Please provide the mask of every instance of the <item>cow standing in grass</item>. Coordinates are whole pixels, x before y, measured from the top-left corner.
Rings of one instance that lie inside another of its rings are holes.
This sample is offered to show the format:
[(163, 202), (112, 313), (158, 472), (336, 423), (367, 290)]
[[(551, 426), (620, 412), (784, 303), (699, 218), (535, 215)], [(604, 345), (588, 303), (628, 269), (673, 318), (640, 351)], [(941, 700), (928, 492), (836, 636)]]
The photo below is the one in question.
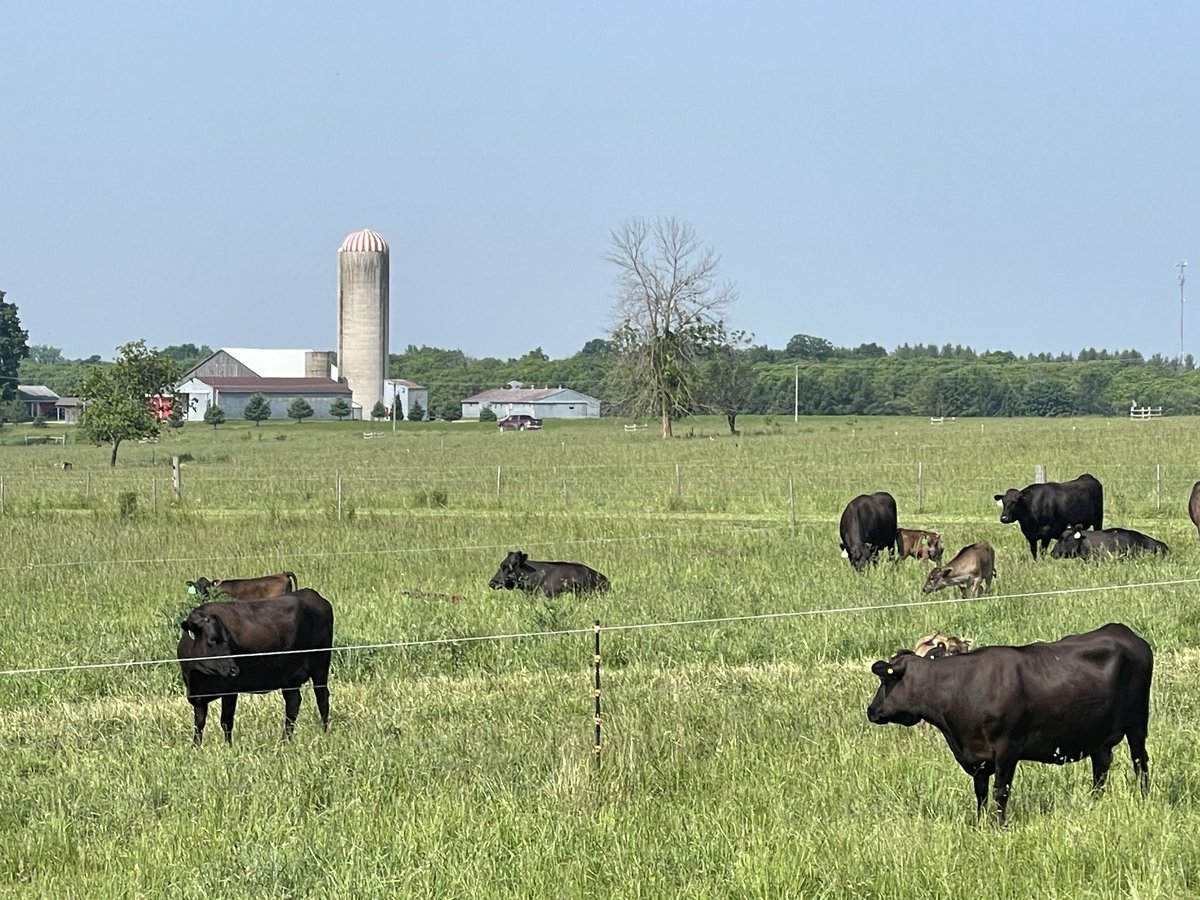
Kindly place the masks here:
[(282, 690), (285, 702), (284, 738), (290, 737), (301, 703), (300, 687), (311, 679), (320, 717), (326, 731), (330, 721), (328, 680), (333, 639), (333, 612), (331, 604), (313, 589), (303, 589), (292, 594), (261, 600), (206, 603), (193, 609), (182, 623), (177, 652), (187, 696), (194, 709), (194, 744), (200, 746), (210, 701), (221, 698), (221, 724), (227, 744), (231, 742), (238, 693)]
[(973, 778), (979, 816), (984, 812), (990, 778), (995, 775), (994, 795), (1001, 825), (1005, 823), (1010, 788), (1018, 761), (1025, 760), (1059, 765), (1091, 757), (1095, 793), (1103, 789), (1111, 765), (1113, 746), (1127, 738), (1134, 769), (1144, 795), (1150, 789), (1146, 747), (1153, 654), (1148, 643), (1123, 624), (1111, 623), (1096, 630), (1048, 643), (1034, 643), (1022, 646), (988, 646), (970, 653), (931, 660), (907, 653), (871, 665), (880, 685), (866, 712), (871, 723), (911, 726), (926, 720), (942, 732), (958, 764)]
[(216, 599), (222, 595), (226, 598), (236, 600), (252, 600), (265, 599), (293, 592), (298, 588), (294, 573), (286, 571), (276, 574), (252, 578), (232, 578), (212, 580), (202, 577), (185, 583), (190, 593), (205, 599)]
[(843, 511), (839, 524), (840, 545), (843, 557), (847, 558), (856, 571), (864, 571), (868, 565), (876, 563), (880, 551), (886, 548), (894, 559), (898, 535), (896, 501), (888, 492), (879, 491), (872, 494), (859, 495), (850, 501)]

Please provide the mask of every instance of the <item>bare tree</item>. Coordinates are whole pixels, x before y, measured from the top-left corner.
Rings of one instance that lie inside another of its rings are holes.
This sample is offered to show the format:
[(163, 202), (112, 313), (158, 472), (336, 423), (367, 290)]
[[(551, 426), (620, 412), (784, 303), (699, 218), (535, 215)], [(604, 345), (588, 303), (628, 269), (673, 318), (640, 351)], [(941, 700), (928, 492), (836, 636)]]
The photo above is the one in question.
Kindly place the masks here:
[(660, 218), (651, 223), (635, 217), (610, 233), (610, 246), (604, 258), (616, 266), (613, 344), (619, 356), (613, 372), (619, 408), (633, 415), (655, 415), (661, 417), (663, 439), (672, 437), (672, 420), (693, 411), (696, 405), (693, 389), (698, 357), (704, 349), (725, 340), (724, 313), (738, 296), (733, 283), (718, 281), (718, 257), (711, 248), (700, 244), (692, 227), (673, 218)]

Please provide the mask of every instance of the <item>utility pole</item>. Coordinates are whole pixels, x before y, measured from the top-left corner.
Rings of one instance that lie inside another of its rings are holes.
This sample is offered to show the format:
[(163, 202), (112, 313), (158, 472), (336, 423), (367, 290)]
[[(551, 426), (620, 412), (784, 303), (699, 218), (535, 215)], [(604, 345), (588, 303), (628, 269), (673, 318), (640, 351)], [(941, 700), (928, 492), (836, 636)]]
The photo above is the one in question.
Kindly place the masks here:
[(1184, 292), (1184, 287), (1186, 279), (1186, 269), (1188, 265), (1186, 260), (1181, 260), (1177, 265), (1179, 272), (1178, 277), (1178, 281), (1180, 292), (1180, 342), (1179, 365), (1181, 370), (1183, 366), (1184, 354), (1184, 305), (1185, 301)]

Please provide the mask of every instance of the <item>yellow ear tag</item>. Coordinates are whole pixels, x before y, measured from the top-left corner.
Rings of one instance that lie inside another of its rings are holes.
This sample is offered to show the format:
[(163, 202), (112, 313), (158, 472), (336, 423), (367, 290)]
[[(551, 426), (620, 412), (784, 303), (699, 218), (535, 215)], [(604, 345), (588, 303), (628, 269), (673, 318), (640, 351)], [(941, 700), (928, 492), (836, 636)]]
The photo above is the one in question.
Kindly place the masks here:
[(894, 674), (894, 670), (892, 667), (888, 667), (886, 671), (888, 675), (890, 675)]

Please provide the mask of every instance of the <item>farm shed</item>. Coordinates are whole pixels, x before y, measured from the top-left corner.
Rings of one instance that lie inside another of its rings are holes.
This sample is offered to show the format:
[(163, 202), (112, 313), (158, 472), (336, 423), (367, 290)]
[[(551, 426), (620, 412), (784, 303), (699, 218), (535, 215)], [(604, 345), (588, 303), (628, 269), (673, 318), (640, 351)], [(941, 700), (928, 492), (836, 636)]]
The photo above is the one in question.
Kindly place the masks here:
[[(419, 403), (425, 412), (423, 419), (429, 419), (429, 397), (427, 388), (414, 382), (403, 379), (386, 379), (384, 383), (384, 404), (390, 408), (397, 398), (399, 399), (403, 416), (407, 418), (413, 402)], [(366, 410), (368, 417), (371, 410)]]
[(327, 378), (208, 377), (193, 378), (179, 385), (178, 392), (187, 398), (187, 421), (203, 421), (204, 412), (210, 404), (221, 407), (227, 419), (242, 419), (246, 405), (253, 394), (262, 393), (271, 407), (271, 419), (287, 420), (287, 409), (295, 399), (302, 397), (313, 407), (315, 419), (330, 419), (330, 405), (339, 398), (351, 404), (351, 392), (349, 387)]
[(568, 388), (526, 388), (517, 384), (509, 387), (484, 391), (462, 401), (462, 415), (464, 419), (477, 419), (483, 409), (490, 409), (499, 417), (515, 414), (527, 414), (542, 418), (598, 418), (600, 414), (600, 400)]
[(56, 404), (60, 398), (54, 391), (44, 385), (17, 385), (17, 399), (24, 405), (26, 413), (31, 419), (40, 416), (49, 420), (58, 420), (58, 414)]
[[(312, 380), (337, 381), (338, 375), (337, 368), (331, 364), (330, 352), (298, 349), (221, 348), (185, 372), (176, 386), (176, 392), (182, 396), (187, 412), (187, 421), (202, 421), (205, 409), (210, 405), (220, 405), (228, 418), (233, 415), (226, 402), (213, 399), (211, 382), (214, 378), (246, 381), (256, 379), (285, 380), (305, 379)], [(317, 404), (313, 404), (317, 417), (325, 418)], [(276, 417), (274, 401), (272, 400), (273, 417)], [(264, 395), (272, 399), (268, 391), (263, 390)], [(236, 414), (240, 418), (243, 405)], [(362, 418), (356, 409), (356, 417)]]

